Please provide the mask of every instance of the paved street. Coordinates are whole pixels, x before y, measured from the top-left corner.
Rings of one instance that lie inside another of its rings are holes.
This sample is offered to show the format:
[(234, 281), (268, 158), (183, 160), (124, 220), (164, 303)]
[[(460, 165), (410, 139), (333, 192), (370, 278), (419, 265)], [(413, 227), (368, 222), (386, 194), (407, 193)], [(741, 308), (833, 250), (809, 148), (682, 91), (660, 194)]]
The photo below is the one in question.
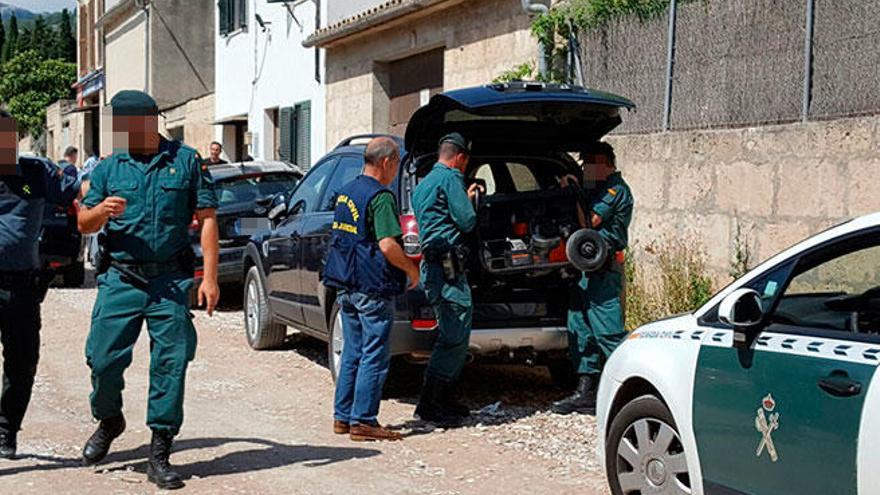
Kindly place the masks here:
[[(402, 442), (393, 444), (355, 444), (328, 431), (332, 408), (332, 383), (326, 367), (325, 344), (295, 335), (282, 351), (254, 353), (245, 344), (240, 312), (229, 309), (211, 318), (198, 312), (199, 350), (188, 377), (186, 420), (172, 459), (188, 479), (186, 493), (414, 494), (501, 493), (557, 494), (564, 493), (599, 494), (606, 493), (594, 459), (594, 421), (590, 416), (561, 417), (544, 412), (550, 401), (560, 396), (544, 370), (515, 367), (473, 367), (467, 370), (465, 394), (473, 409), (483, 409), (466, 427), (452, 431), (430, 431), (411, 420), (418, 380), (418, 369), (406, 366), (396, 369), (380, 419), (412, 434)], [(79, 467), (79, 449), (94, 428), (88, 410), (89, 381), (83, 351), (95, 289), (51, 289), (43, 308), (42, 356), (33, 400), (19, 439), (20, 460), (0, 462), (0, 493), (32, 494), (59, 493), (156, 493), (144, 474), (149, 430), (143, 425), (148, 378), (148, 340), (144, 331), (126, 378), (125, 409), (130, 425), (105, 463), (96, 468)]]

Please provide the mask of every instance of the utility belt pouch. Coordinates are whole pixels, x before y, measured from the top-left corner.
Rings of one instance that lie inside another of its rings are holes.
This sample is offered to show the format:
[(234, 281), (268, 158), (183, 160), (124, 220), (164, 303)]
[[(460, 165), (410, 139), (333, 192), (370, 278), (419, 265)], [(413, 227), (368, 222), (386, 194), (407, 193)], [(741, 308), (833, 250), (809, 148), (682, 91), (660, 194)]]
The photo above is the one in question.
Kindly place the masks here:
[(444, 279), (448, 282), (454, 282), (457, 278), (458, 271), (457, 268), (457, 258), (451, 250), (442, 256), (441, 261), (441, 265), (443, 269)]
[(111, 261), (107, 246), (107, 234), (103, 231), (97, 234), (97, 240), (98, 250), (96, 254), (96, 273), (100, 275), (107, 272), (110, 267)]

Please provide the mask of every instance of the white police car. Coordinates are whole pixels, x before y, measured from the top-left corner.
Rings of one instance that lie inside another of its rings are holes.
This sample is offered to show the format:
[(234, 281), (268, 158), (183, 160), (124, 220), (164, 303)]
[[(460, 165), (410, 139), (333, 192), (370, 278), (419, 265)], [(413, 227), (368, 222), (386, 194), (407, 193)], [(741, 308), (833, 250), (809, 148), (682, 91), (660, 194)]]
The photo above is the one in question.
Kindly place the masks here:
[(599, 450), (613, 494), (784, 494), (815, 495), (880, 493), (880, 383), (872, 381), (880, 359), (880, 214), (871, 214), (830, 229), (775, 256), (723, 290), (696, 312), (641, 326), (610, 358), (599, 387), (597, 415), (601, 441)]

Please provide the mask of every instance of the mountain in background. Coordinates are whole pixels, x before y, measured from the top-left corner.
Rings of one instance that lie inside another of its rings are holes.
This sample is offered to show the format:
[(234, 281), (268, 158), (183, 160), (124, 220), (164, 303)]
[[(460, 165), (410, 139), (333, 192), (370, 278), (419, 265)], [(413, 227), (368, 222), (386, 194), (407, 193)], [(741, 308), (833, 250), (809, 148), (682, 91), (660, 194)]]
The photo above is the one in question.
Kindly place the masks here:
[(35, 18), (37, 14), (25, 9), (13, 6), (0, 2), (0, 19), (6, 20), (14, 14), (20, 20), (27, 20)]

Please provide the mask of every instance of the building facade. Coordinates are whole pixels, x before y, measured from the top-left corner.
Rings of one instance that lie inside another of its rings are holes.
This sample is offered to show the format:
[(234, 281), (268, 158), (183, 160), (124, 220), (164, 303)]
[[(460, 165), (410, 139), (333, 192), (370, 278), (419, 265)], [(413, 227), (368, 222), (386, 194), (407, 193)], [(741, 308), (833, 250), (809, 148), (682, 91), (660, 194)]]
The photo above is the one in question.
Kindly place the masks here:
[(327, 142), (334, 143), (354, 134), (369, 132), (403, 134), (411, 114), (438, 92), (489, 83), (505, 71), (525, 62), (536, 62), (538, 51), (537, 43), (530, 31), (531, 19), (525, 11), (521, 0), (483, 0), (477, 3), (458, 0), (395, 0), (385, 1), (353, 0), (330, 0), (328, 7), (328, 26), (313, 33), (305, 42), (305, 46), (325, 48), (326, 54)]
[[(97, 50), (103, 63), (104, 78), (101, 107), (108, 105), (111, 98), (120, 90), (133, 89), (146, 91), (156, 99), (162, 115), (160, 128), (167, 137), (181, 140), (205, 153), (213, 137), (214, 49), (214, 25), (210, 22), (214, 9), (213, 0), (103, 0), (102, 14), (94, 21), (98, 35)], [(104, 154), (111, 152), (111, 144), (102, 112), (101, 127), (104, 132), (101, 141), (101, 149)]]
[(216, 35), (215, 40), (216, 62), (215, 135), (223, 145), (227, 156), (231, 161), (254, 160), (282, 160), (294, 163), (305, 169), (325, 152), (324, 113), (325, 105), (323, 50), (303, 47), (303, 39), (322, 24), (324, 0), (304, 0), (279, 3), (267, 0), (220, 0), (215, 10)]

